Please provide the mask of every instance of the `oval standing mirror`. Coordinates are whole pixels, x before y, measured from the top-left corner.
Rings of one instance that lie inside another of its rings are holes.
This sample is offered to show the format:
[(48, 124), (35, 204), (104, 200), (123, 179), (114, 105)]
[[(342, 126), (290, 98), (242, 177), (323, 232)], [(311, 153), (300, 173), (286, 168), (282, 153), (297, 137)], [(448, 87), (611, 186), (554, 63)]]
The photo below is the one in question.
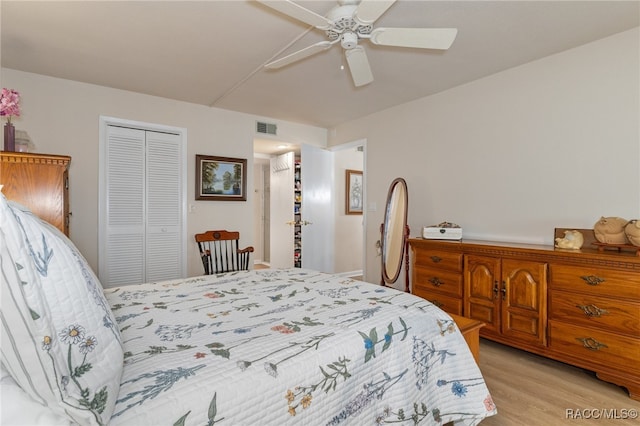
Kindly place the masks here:
[(382, 285), (395, 283), (401, 271), (403, 258), (407, 259), (405, 268), (406, 278), (405, 291), (409, 292), (408, 254), (407, 247), (409, 232), (409, 228), (407, 224), (408, 196), (407, 186), (405, 180), (401, 178), (396, 178), (392, 183), (388, 192), (384, 221), (381, 226), (382, 270)]

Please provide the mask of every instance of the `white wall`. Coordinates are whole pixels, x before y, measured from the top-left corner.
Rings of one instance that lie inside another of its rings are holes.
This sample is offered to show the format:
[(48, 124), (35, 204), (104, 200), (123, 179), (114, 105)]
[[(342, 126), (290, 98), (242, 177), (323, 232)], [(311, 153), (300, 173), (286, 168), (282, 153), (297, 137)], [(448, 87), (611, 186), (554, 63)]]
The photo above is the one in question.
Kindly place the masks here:
[[(50, 77), (3, 68), (0, 80), (2, 86), (21, 92), (21, 117), (15, 119), (16, 129), (27, 131), (39, 153), (71, 155), (72, 159), (70, 166), (70, 208), (72, 212), (70, 237), (97, 272), (98, 232), (98, 156), (99, 119), (101, 115), (136, 121), (186, 128), (188, 137), (187, 158), (187, 201), (195, 206), (195, 211), (187, 215), (188, 255), (188, 272), (189, 276), (203, 274), (193, 235), (207, 229), (228, 229), (241, 231), (241, 246), (252, 245), (254, 229), (253, 210), (254, 197), (253, 186), (253, 145), (255, 121), (264, 118), (230, 111)], [(244, 202), (195, 201), (195, 154), (214, 155), (248, 159), (248, 200)], [(279, 136), (288, 140), (300, 141), (319, 146), (326, 146), (326, 129), (269, 119), (278, 125)]]
[[(341, 125), (330, 131), (330, 146), (362, 138), (367, 138), (366, 190), (368, 203), (384, 206), (388, 186), (395, 177), (405, 177), (409, 192), (409, 223), (412, 236), (418, 236), (422, 226), (447, 220), (461, 224), (464, 238), (474, 238), (552, 244), (554, 227), (591, 228), (600, 216), (640, 217), (640, 137), (639, 32), (638, 28), (499, 73), (441, 93), (405, 104)], [(366, 279), (370, 280), (381, 275), (375, 245), (385, 209), (379, 207), (376, 212), (368, 212), (366, 235)]]
[[(634, 218), (640, 216), (639, 35), (638, 28), (515, 68), (339, 126), (331, 131), (331, 146), (359, 139), (367, 139), (366, 205), (377, 204), (377, 210), (367, 212), (366, 279), (375, 281), (381, 272), (375, 248), (388, 186), (396, 176), (406, 178), (409, 191), (409, 224), (415, 237), (422, 226), (449, 220), (463, 225), (465, 238), (472, 237), (551, 244), (554, 227), (589, 228), (603, 214)], [(253, 243), (253, 122), (260, 117), (2, 68), (1, 86), (16, 89), (22, 94), (22, 116), (14, 120), (18, 129), (27, 131), (40, 152), (73, 156), (70, 169), (71, 237), (92, 266), (97, 269), (98, 119), (100, 115), (187, 128), (188, 134), (188, 201), (196, 206), (196, 211), (188, 215), (188, 236), (213, 226), (240, 230), (244, 246)], [(248, 158), (248, 202), (194, 201), (194, 154)], [(283, 139), (325, 147), (327, 130), (275, 120)], [(194, 244), (189, 244), (189, 275), (202, 273)]]
[(358, 272), (363, 270), (363, 235), (364, 231), (363, 222), (363, 215), (347, 215), (345, 211), (346, 193), (346, 169), (363, 171), (364, 159), (364, 153), (357, 150), (354, 145), (349, 148), (340, 150), (334, 152), (334, 182), (336, 182), (335, 199), (335, 238), (336, 242), (334, 264), (336, 273)]

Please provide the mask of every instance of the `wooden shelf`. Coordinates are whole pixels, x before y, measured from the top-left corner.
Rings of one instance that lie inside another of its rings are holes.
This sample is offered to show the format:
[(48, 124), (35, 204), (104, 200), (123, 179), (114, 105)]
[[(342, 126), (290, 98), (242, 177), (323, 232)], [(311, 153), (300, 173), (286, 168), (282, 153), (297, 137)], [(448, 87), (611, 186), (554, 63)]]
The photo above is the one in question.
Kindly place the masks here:
[(628, 244), (613, 244), (594, 242), (591, 244), (597, 247), (598, 251), (603, 252), (607, 249), (613, 249), (619, 251), (626, 250), (635, 251), (637, 256), (640, 256), (640, 247), (634, 245)]

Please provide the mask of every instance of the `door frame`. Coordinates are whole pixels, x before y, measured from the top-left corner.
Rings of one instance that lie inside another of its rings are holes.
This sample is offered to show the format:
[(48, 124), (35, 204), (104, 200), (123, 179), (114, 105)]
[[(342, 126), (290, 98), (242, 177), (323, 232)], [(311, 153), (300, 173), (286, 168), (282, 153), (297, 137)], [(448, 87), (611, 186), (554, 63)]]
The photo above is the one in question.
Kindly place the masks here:
[[(359, 146), (363, 146), (363, 163), (362, 167), (363, 171), (363, 182), (365, 182), (364, 188), (363, 201), (363, 222), (362, 245), (363, 249), (361, 262), (362, 266), (362, 271), (351, 271), (337, 274), (341, 276), (353, 276), (354, 272), (357, 272), (364, 277), (367, 269), (366, 267), (367, 251), (367, 224), (368, 216), (367, 189), (366, 182), (367, 172), (366, 168), (367, 162), (367, 139), (364, 138), (329, 147), (324, 147), (322, 148), (332, 152), (348, 149), (356, 148)], [(272, 155), (264, 154), (259, 154), (254, 152), (254, 157), (270, 158)], [(288, 142), (285, 142), (294, 145), (299, 145)]]
[[(368, 212), (367, 203), (367, 172), (366, 168), (367, 160), (367, 138), (363, 138), (341, 144), (332, 146), (327, 148), (329, 151), (334, 152), (343, 150), (356, 148), (362, 145), (363, 149), (363, 162), (362, 166), (363, 176), (363, 207), (362, 218), (363, 222), (362, 245), (363, 248), (362, 253), (362, 270), (360, 274), (365, 281), (366, 277), (366, 273), (367, 267), (366, 263), (367, 255), (366, 257), (367, 249), (367, 221), (368, 217), (367, 210)], [(350, 272), (349, 272), (341, 275), (349, 276), (354, 275)]]

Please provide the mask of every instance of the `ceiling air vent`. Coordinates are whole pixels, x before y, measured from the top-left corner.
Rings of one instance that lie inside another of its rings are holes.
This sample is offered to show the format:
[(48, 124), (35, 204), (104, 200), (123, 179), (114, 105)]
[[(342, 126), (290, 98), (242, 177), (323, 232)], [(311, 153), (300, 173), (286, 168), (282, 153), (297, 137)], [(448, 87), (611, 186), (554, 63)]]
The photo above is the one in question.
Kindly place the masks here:
[(261, 122), (257, 121), (259, 122), (256, 122), (256, 129), (257, 133), (273, 135), (277, 135), (277, 125), (272, 123)]

